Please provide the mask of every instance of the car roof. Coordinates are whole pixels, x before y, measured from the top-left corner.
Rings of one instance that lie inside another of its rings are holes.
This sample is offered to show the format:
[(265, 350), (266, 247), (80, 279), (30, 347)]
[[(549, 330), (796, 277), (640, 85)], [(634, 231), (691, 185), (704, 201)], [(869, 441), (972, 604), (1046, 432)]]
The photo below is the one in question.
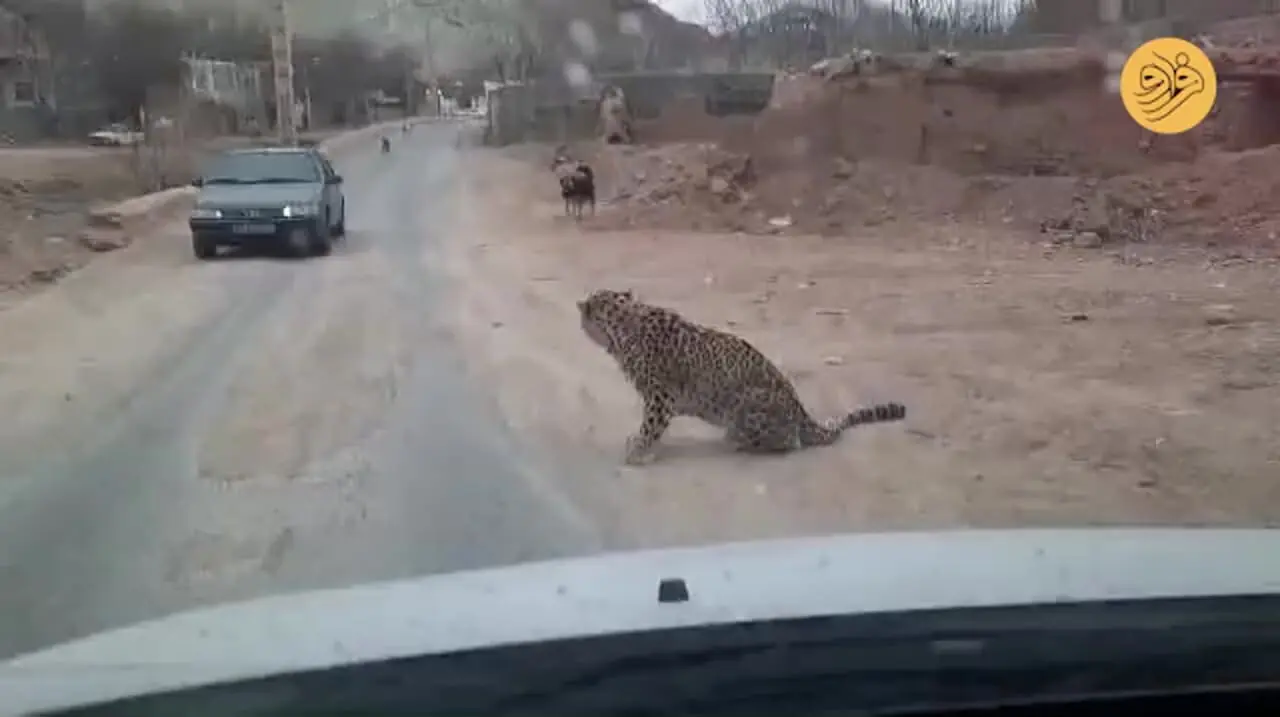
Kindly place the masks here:
[(253, 147), (251, 148), (238, 148), (226, 150), (222, 154), (231, 155), (258, 154), (267, 154), (286, 155), (295, 154), (314, 155), (318, 153), (314, 148), (306, 147)]

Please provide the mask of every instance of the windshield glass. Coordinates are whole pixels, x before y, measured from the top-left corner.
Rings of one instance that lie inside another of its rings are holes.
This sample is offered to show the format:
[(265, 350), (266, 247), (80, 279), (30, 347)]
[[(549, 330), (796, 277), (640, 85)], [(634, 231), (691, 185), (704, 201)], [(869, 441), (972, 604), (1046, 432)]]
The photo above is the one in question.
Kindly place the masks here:
[[(770, 554), (755, 541), (874, 533), (1100, 526), (1269, 526), (1280, 518), (1280, 228), (1279, 2), (1084, 0), (478, 0), (289, 2), (286, 24), (276, 2), (107, 2), (112, 12), (70, 12), (71, 1), (0, 2), (0, 26), (42, 51), (0, 67), (0, 659), (200, 607), (401, 580), (442, 579), (481, 569), (570, 570), (555, 559), (601, 560), (590, 589), (611, 595), (631, 577), (616, 565), (630, 551), (713, 547)], [(541, 625), (546, 613), (513, 607), (494, 622)], [(551, 599), (592, 601), (579, 572)], [(122, 138), (91, 136), (112, 123), (144, 130)], [(913, 562), (909, 585), (946, 582)], [(882, 563), (899, 566), (899, 544), (885, 537)], [(751, 596), (724, 586), (724, 614)]]
[(266, 183), (317, 182), (323, 178), (313, 158), (305, 153), (285, 152), (264, 152), (260, 153), (228, 153), (213, 159), (205, 169), (203, 176), (205, 184), (243, 184)]

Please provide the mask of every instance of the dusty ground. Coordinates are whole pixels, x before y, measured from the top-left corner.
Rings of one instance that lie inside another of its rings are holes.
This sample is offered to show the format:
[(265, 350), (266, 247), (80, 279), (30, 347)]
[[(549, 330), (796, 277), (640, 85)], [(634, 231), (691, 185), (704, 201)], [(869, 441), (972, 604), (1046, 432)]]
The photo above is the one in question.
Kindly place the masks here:
[[(587, 450), (610, 472), (572, 487), (576, 498), (626, 533), (657, 544), (859, 529), (1119, 523), (1261, 524), (1280, 519), (1280, 488), (1263, 478), (1280, 474), (1280, 334), (1274, 321), (1275, 267), (1265, 262), (1212, 262), (1173, 258), (1137, 260), (1121, 252), (1056, 246), (1005, 230), (904, 222), (860, 229), (840, 238), (646, 231), (600, 232), (567, 224), (544, 172), (517, 152), (481, 151), (471, 165), (468, 190), (486, 209), (472, 213), (470, 235), (453, 243), (448, 263), (460, 279), (458, 329), (472, 350), (472, 369), (494, 387), (513, 426), (567, 451)], [(828, 416), (862, 402), (900, 400), (910, 408), (907, 423), (857, 429), (836, 446), (773, 459), (730, 454), (713, 433), (694, 422), (675, 425), (657, 462), (644, 468), (621, 468), (622, 442), (638, 423), (638, 402), (608, 358), (580, 335), (573, 302), (591, 287), (633, 288), (650, 301), (675, 307), (697, 321), (738, 331), (785, 367), (816, 414)]]
[(424, 255), (452, 222), (456, 128), (434, 122), (401, 139), (391, 157), (377, 153), (372, 131), (332, 154), (346, 180), (350, 235), (326, 258), (303, 262), (245, 255), (204, 263), (194, 258), (181, 220), (161, 227), (0, 313), (0, 464), (0, 617), (0, 657), (196, 606), (272, 594), (600, 552), (590, 522), (566, 505), (540, 464), (491, 417), (496, 413), (484, 392), (466, 381), (459, 355), (438, 322), (441, 280)]
[[(1280, 470), (1280, 338), (1272, 312), (1276, 284), (1280, 147), (1266, 87), (1220, 94), (1219, 111), (1199, 131), (1172, 138), (1144, 136), (1105, 87), (1098, 53), (1070, 50), (1061, 58), (1037, 51), (995, 54), (921, 82), (919, 72), (896, 72), (830, 81), (798, 75), (776, 84), (770, 104), (758, 117), (711, 118), (697, 102), (674, 103), (661, 116), (637, 124), (638, 147), (572, 146), (567, 150), (596, 167), (602, 212), (577, 226), (565, 222), (546, 169), (552, 148), (527, 146), (477, 155), (469, 182), (476, 202), (470, 243), (455, 243), (450, 261), (460, 281), (458, 328), (471, 346), (474, 370), (496, 389), (514, 426), (573, 456), (580, 449), (598, 457), (606, 479), (577, 481), (574, 496), (631, 541), (677, 543), (865, 529), (1101, 523), (1258, 524), (1280, 519), (1280, 492), (1264, 479)], [(860, 403), (900, 400), (910, 408), (907, 424), (860, 429), (836, 446), (773, 460), (730, 454), (714, 434), (693, 423), (675, 429), (658, 464), (641, 469), (620, 468), (623, 441), (639, 422), (638, 402), (608, 358), (580, 335), (573, 302), (595, 287), (633, 288), (648, 300), (746, 336), (791, 373), (816, 414), (833, 415)]]
[[(11, 233), (0, 258), (0, 401), (9, 411), (0, 425), (0, 445), (18, 445), (41, 438), (56, 444), (62, 436), (73, 436), (130, 406), (147, 381), (163, 383), (165, 373), (156, 367), (188, 350), (233, 303), (251, 298), (250, 268), (234, 265), (213, 273), (192, 259), (184, 223), (170, 218), (139, 232), (127, 248), (95, 254), (78, 241), (86, 207), (137, 193), (136, 177), (128, 172), (128, 150), (64, 147), (0, 151), (0, 166), (6, 173), (0, 183), (43, 189), (0, 199), (0, 213), (17, 207), (34, 208), (35, 217), (7, 227)], [(248, 433), (270, 418), (291, 417), (294, 407), (279, 399), (263, 414), (261, 397), (236, 389), (234, 399), (244, 402), (252, 398), (257, 420)], [(314, 369), (288, 364), (290, 381), (281, 378), (282, 361), (245, 368), (255, 377), (273, 367), (277, 390), (301, 379)], [(315, 327), (300, 344), (297, 336), (268, 336), (266, 347), (311, 345), (309, 341), (335, 342), (324, 327)], [(358, 340), (328, 355), (358, 356), (368, 348), (385, 349), (390, 345), (385, 336), (373, 341)], [(52, 204), (59, 186), (71, 195), (61, 213), (39, 212)], [(322, 294), (346, 311), (364, 310), (329, 288)], [(211, 442), (243, 439), (244, 432), (211, 432)], [(287, 445), (272, 455), (272, 470), (292, 457)], [(311, 273), (326, 279), (333, 269), (326, 264)], [(48, 270), (44, 280), (32, 280), (30, 271)], [(355, 321), (370, 331), (385, 330), (383, 326)], [(240, 140), (225, 137), (217, 143), (224, 146)], [(367, 377), (358, 373), (349, 379), (358, 383)], [(92, 271), (75, 271), (91, 264)], [(227, 471), (244, 468), (238, 463)]]
[(0, 233), (0, 302), (12, 301), (14, 290), (28, 291), (51, 283), (89, 262), (94, 253), (76, 239), (84, 223), (85, 212), (95, 203), (122, 199), (139, 192), (131, 167), (129, 151), (86, 148), (38, 148), (0, 150), (0, 226), (5, 227)]

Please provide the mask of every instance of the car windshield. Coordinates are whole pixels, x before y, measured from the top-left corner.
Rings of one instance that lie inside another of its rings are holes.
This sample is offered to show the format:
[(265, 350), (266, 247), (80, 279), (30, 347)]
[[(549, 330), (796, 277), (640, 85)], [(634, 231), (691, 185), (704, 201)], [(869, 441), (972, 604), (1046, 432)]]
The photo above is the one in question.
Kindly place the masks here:
[[(299, 0), (281, 21), (279, 0), (0, 0), (0, 660), (193, 609), (261, 598), (311, 604), (297, 593), (408, 581), (458, 580), (485, 568), (560, 574), (568, 557), (621, 561), (628, 553), (708, 547), (770, 552), (756, 541), (944, 530), (939, 546), (971, 534), (1049, 526), (1267, 527), (1280, 521), (1280, 0)], [(629, 584), (629, 573), (611, 562), (556, 585), (584, 606)], [(542, 626), (537, 601), (477, 619)], [(916, 589), (948, 578), (910, 563)], [(891, 535), (874, 551), (884, 567), (898, 564)], [(734, 598), (767, 602), (767, 592), (724, 587)], [(1048, 559), (1032, 583), (1070, 572)], [(377, 621), (353, 608), (342, 624)], [(92, 136), (114, 122), (133, 133)]]
[(310, 183), (321, 181), (322, 175), (313, 158), (308, 154), (300, 152), (235, 152), (222, 155), (212, 160), (202, 173), (205, 184)]

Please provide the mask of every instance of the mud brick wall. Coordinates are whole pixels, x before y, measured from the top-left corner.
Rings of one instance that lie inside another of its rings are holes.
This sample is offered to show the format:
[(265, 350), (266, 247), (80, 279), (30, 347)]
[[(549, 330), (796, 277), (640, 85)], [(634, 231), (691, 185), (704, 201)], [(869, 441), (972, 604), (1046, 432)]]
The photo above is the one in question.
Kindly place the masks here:
[(711, 114), (755, 114), (767, 107), (772, 91), (773, 75), (769, 73), (653, 73), (655, 74), (599, 75), (592, 86), (579, 91), (562, 82), (541, 81), (500, 87), (490, 100), (487, 144), (502, 145), (532, 141), (571, 141), (589, 138), (595, 130), (598, 87), (605, 85), (618, 85), (625, 93), (636, 119), (656, 118), (665, 106), (677, 98), (702, 97)]

